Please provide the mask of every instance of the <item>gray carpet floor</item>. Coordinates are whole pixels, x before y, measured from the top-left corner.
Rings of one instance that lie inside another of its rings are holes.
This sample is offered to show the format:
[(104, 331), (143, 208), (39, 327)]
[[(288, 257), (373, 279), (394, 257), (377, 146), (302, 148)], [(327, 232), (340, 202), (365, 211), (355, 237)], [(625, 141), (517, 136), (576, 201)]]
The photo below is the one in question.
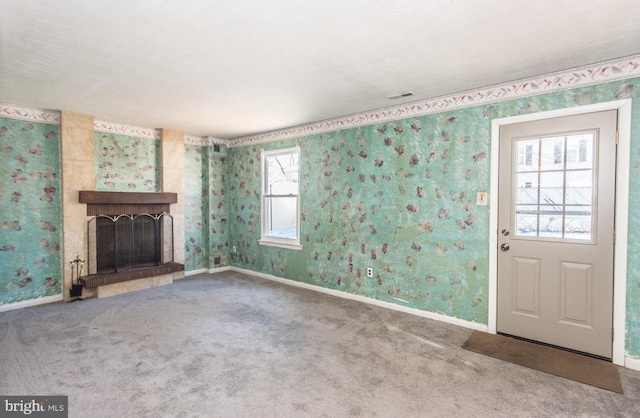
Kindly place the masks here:
[(476, 417), (640, 416), (640, 372), (620, 368), (624, 396), (467, 351), (460, 347), (473, 331), (464, 328), (232, 272), (189, 277), (171, 285), (108, 298), (45, 305), (0, 313), (0, 395), (68, 395), (70, 417), (403, 417), (455, 416)]

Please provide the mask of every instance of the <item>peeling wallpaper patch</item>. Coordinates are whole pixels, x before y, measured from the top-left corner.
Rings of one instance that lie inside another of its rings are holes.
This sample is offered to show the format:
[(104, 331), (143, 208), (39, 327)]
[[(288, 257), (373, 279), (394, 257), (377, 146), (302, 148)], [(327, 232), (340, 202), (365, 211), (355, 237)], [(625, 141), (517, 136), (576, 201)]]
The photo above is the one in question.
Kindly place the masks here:
[(61, 187), (60, 139), (59, 126), (33, 122), (0, 118), (0, 201), (2, 205), (0, 216), (0, 305), (60, 294), (62, 293), (62, 268), (61, 259), (62, 223), (60, 191)]
[(103, 191), (157, 192), (161, 189), (159, 172), (160, 144), (158, 140), (100, 132), (95, 132), (95, 144), (96, 190)]
[[(262, 144), (265, 149), (287, 148), (297, 144), (301, 146), (301, 233), (303, 250), (295, 251), (257, 245), (260, 234), (260, 149), (258, 145), (230, 148), (229, 211), (232, 216), (231, 245), (237, 245), (239, 253), (231, 255), (235, 266), (429, 311), (484, 324), (488, 322), (488, 282), (489, 206), (475, 206), (475, 192), (490, 190), (490, 128), (492, 119), (626, 98), (637, 100), (640, 95), (638, 78), (542, 95), (313, 135)], [(630, 355), (640, 358), (640, 330), (637, 325), (640, 314), (640, 254), (634, 243), (640, 239), (640, 222), (636, 213), (640, 204), (640, 186), (631, 183), (630, 191), (629, 268), (627, 304), (627, 349)], [(640, 175), (640, 112), (635, 105), (632, 132), (632, 180)], [(374, 278), (366, 277), (366, 267), (374, 268)]]

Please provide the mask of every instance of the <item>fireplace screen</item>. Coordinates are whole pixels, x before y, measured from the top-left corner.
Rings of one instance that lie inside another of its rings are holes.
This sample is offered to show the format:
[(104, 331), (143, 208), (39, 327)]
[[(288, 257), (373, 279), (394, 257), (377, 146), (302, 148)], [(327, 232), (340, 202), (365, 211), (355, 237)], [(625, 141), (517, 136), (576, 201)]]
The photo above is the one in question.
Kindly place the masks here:
[(88, 222), (88, 239), (89, 269), (88, 274), (100, 274), (115, 273), (140, 268), (158, 266), (166, 263), (173, 262), (173, 218), (167, 213), (152, 215), (147, 214), (110, 216), (100, 215), (93, 218)]

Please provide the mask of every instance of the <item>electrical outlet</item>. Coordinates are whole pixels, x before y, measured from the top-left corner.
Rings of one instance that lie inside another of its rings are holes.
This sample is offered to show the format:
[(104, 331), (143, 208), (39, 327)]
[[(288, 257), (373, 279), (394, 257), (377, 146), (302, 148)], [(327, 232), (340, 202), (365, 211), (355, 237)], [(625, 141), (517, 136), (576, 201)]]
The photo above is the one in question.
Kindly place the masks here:
[(235, 253), (237, 252), (237, 248), (234, 244), (234, 246), (232, 246), (232, 252)]
[(368, 277), (373, 277), (373, 268), (369, 267), (368, 266), (366, 270), (367, 276)]
[(477, 200), (476, 204), (479, 206), (483, 206), (487, 205), (488, 197), (488, 193), (486, 192), (477, 192)]

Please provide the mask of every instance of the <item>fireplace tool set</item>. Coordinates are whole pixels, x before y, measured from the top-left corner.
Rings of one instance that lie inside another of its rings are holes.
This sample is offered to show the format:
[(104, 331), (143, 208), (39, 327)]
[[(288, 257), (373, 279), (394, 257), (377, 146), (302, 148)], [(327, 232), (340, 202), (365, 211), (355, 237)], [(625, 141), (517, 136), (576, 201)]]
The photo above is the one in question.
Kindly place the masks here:
[(71, 282), (70, 297), (74, 299), (70, 301), (81, 300), (83, 285), (79, 283), (79, 278), (81, 275), (85, 260), (81, 260), (78, 253), (76, 253), (76, 258), (69, 263), (72, 265), (71, 270)]

